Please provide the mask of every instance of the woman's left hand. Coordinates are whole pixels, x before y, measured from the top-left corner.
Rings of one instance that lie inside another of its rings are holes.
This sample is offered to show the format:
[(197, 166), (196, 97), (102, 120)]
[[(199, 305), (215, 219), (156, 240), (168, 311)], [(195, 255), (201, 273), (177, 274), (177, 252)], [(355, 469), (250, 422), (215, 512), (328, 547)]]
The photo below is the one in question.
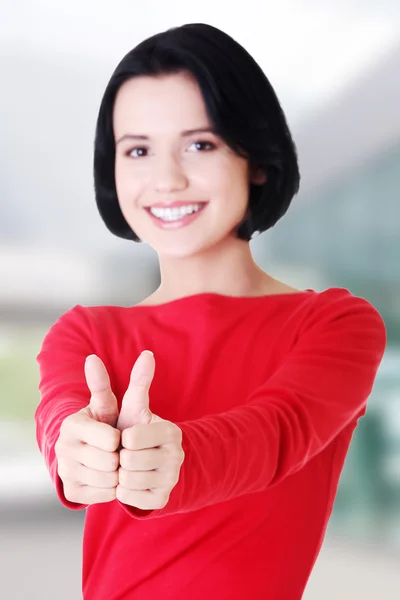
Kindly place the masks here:
[(151, 413), (149, 406), (149, 389), (155, 373), (155, 362), (153, 354), (145, 350), (139, 356), (132, 370), (129, 385), (124, 395), (117, 425), (121, 433), (120, 465), (119, 470), (119, 484), (116, 489), (116, 498), (125, 504), (144, 510), (162, 509), (167, 504), (172, 490), (178, 482), (181, 467), (185, 456), (182, 447), (182, 431), (178, 426)]

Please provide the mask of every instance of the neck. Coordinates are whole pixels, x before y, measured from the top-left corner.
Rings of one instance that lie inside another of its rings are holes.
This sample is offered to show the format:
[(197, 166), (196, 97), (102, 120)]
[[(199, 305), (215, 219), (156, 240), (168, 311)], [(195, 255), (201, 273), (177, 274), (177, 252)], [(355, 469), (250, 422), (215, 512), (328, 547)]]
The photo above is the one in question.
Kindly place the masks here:
[(151, 297), (154, 302), (164, 302), (200, 293), (209, 292), (232, 296), (252, 296), (265, 294), (275, 280), (267, 274), (256, 264), (252, 255), (249, 242), (233, 238), (228, 238), (217, 247), (213, 247), (195, 255), (181, 258), (166, 256), (159, 256), (161, 279), (161, 283), (159, 287)]

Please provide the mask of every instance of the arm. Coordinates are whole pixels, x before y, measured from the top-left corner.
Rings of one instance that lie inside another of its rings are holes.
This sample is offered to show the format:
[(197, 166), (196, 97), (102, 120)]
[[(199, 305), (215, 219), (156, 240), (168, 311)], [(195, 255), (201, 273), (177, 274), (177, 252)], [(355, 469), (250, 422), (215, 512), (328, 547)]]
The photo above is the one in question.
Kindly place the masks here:
[(263, 385), (258, 387), (240, 406), (220, 414), (207, 416), (196, 420), (176, 423), (182, 430), (185, 459), (181, 468), (179, 481), (172, 491), (167, 505), (163, 509), (143, 511), (121, 504), (127, 512), (136, 518), (151, 518), (191, 511), (249, 494), (264, 491), (300, 469), (327, 446), (348, 424), (363, 414), (386, 346), (386, 328), (380, 315), (374, 307), (361, 297), (350, 296), (331, 302), (318, 304), (302, 326), (297, 342), (280, 367)]
[(81, 306), (76, 306), (63, 315), (50, 329), (45, 337), (40, 351), (37, 357), (40, 371), (40, 382), (39, 387), (41, 399), (35, 413), (36, 429), (36, 438), (40, 451), (43, 456), (52, 481), (55, 486), (58, 497), (64, 506), (73, 510), (84, 509), (87, 505), (71, 502), (65, 498), (62, 481), (57, 472), (58, 465), (55, 450), (55, 444), (59, 436), (62, 421), (68, 416), (80, 410), (90, 403), (90, 393), (84, 376), (83, 365), (87, 355), (93, 353), (93, 345), (85, 322), (82, 318), (83, 310)]

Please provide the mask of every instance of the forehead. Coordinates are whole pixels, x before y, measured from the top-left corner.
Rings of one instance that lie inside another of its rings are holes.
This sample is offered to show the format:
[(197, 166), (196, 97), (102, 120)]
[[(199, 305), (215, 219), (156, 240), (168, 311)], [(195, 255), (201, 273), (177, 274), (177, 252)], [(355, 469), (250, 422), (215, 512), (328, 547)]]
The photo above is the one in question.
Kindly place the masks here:
[(167, 130), (176, 126), (189, 129), (209, 125), (209, 120), (201, 92), (196, 80), (188, 74), (180, 73), (171, 75), (151, 76), (139, 76), (126, 81), (118, 91), (114, 105), (113, 118), (115, 135), (124, 134), (127, 127), (136, 129), (135, 133), (145, 133), (151, 135), (151, 131)]

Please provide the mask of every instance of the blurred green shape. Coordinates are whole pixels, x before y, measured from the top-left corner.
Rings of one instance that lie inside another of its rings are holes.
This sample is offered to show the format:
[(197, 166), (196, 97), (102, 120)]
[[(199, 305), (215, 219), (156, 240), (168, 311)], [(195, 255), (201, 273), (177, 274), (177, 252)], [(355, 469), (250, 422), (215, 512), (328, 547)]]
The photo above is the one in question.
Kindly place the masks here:
[(34, 412), (39, 402), (39, 393), (38, 389), (39, 373), (36, 357), (39, 351), (45, 333), (43, 329), (14, 329), (2, 329), (0, 340), (0, 420), (5, 421), (15, 420), (20, 421), (33, 421)]

